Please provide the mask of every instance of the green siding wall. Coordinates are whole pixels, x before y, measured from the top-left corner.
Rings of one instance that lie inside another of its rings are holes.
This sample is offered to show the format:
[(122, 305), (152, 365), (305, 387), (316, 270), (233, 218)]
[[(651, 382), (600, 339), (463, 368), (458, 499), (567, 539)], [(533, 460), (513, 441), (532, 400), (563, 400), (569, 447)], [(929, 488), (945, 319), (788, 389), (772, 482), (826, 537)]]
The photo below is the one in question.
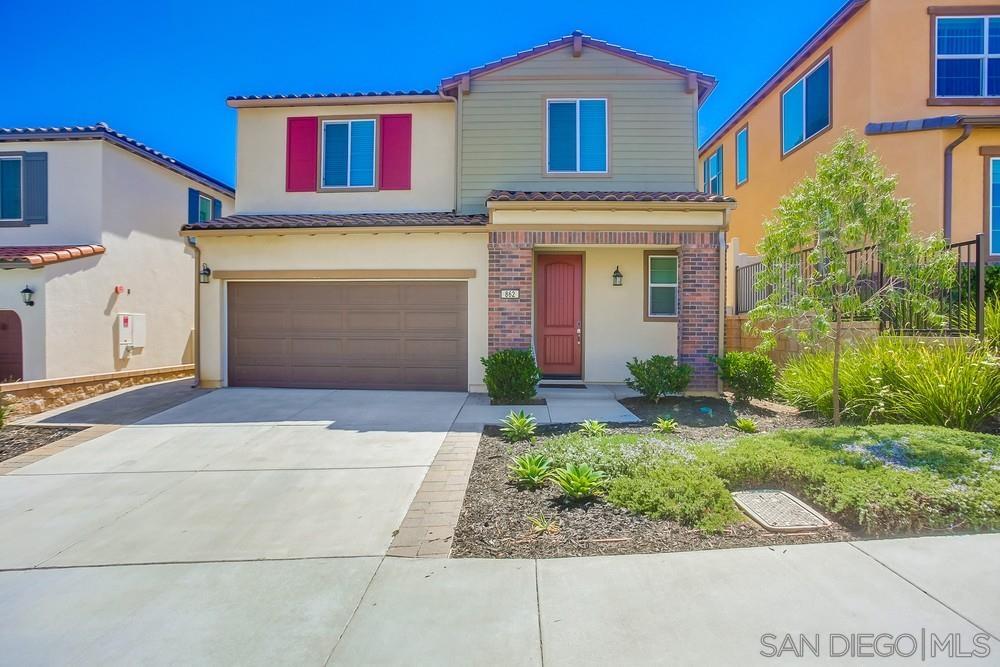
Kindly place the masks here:
[[(687, 93), (683, 78), (587, 47), (580, 58), (573, 58), (568, 47), (477, 78), (462, 101), (460, 209), (462, 213), (484, 212), (487, 193), (494, 189), (525, 190), (611, 190), (696, 191), (696, 128), (697, 95)], [(544, 177), (544, 149), (545, 99), (552, 97), (607, 97), (609, 101), (610, 176)]]

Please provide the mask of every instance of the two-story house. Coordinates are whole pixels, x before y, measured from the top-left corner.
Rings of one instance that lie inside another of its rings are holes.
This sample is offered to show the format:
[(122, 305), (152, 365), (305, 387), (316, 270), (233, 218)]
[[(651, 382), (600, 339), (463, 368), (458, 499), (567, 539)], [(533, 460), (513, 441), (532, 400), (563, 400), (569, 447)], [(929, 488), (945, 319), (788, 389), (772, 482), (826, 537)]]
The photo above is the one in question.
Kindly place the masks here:
[(983, 232), (988, 259), (1000, 261), (1000, 195), (1000, 148), (1000, 116), (993, 108), (1000, 105), (1000, 5), (991, 0), (850, 0), (705, 142), (700, 152), (704, 191), (734, 196), (740, 205), (731, 217), (730, 238), (738, 262), (748, 261), (761, 237), (763, 223), (772, 213), (780, 198), (798, 181), (813, 172), (817, 155), (830, 149), (848, 127), (866, 138), (889, 172), (898, 175), (898, 194), (911, 199), (915, 234), (941, 234), (955, 242), (968, 241)]
[(691, 391), (719, 390), (710, 355), (720, 352), (726, 224), (733, 199), (698, 192), (697, 113), (715, 83), (711, 77), (577, 33), (443, 80), (437, 89), (418, 92), (255, 96), (229, 98), (239, 115), (236, 214), (185, 226), (181, 234), (193, 237), (212, 279), (200, 290), (200, 378), (203, 385), (483, 390), (481, 357), (501, 349), (533, 349), (546, 379), (620, 384), (627, 375), (626, 362), (635, 356), (672, 355), (696, 369)]
[(0, 382), (62, 379), (61, 384), (142, 375), (174, 374), (193, 364), (194, 295), (190, 285), (196, 272), (194, 253), (177, 235), (178, 225), (231, 213), (234, 197), (233, 188), (101, 124), (85, 127), (0, 129)]

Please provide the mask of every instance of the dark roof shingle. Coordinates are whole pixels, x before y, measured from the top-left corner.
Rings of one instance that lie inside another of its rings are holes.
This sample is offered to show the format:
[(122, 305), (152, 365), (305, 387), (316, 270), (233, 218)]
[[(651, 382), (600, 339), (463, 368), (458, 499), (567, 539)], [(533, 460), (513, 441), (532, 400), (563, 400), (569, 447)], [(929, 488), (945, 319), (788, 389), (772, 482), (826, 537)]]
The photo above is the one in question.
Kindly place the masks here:
[(240, 95), (227, 97), (228, 102), (276, 100), (292, 100), (321, 98), (362, 98), (399, 97), (433, 95), (437, 95), (437, 91), (431, 90), (411, 90), (407, 91), (364, 91), (320, 93), (300, 93), (257, 95)]
[(343, 214), (268, 214), (234, 215), (216, 219), (207, 222), (183, 225), (182, 231), (210, 230), (243, 230), (268, 229), (390, 227), (463, 226), (477, 226), (486, 225), (487, 215), (456, 215), (451, 212), (420, 212), (418, 213), (365, 213)]
[(728, 203), (736, 203), (734, 198), (697, 192), (660, 192), (634, 191), (622, 192), (600, 191), (516, 191), (494, 190), (487, 196), (487, 201), (556, 202), (597, 202), (601, 201), (616, 202)]

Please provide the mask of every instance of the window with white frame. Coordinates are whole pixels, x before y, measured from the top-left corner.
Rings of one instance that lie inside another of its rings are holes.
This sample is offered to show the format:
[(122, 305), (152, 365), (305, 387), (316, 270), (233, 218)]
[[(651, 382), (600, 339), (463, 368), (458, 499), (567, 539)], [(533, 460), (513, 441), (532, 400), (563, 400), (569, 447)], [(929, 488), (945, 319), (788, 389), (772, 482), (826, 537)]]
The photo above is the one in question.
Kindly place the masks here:
[(678, 266), (678, 259), (676, 255), (648, 255), (647, 260), (647, 316), (651, 318), (662, 317), (673, 317), (677, 315)]
[(550, 174), (576, 173), (603, 174), (608, 172), (608, 100), (603, 98), (586, 99), (550, 99), (546, 101), (546, 172)]
[(212, 220), (213, 216), (213, 199), (203, 194), (199, 194), (198, 209), (198, 222), (204, 222)]
[(359, 119), (335, 120), (323, 121), (322, 128), (321, 157), (321, 187), (334, 189), (339, 188), (375, 188), (376, 142), (376, 123), (374, 118)]
[(0, 221), (19, 221), (23, 219), (23, 161), (21, 156), (0, 156)]
[(831, 123), (831, 61), (828, 55), (793, 84), (782, 95), (782, 150), (783, 156), (830, 127)]
[(941, 98), (1000, 97), (1000, 16), (940, 16), (935, 18), (935, 95)]
[(704, 190), (707, 194), (718, 195), (723, 195), (723, 149), (720, 145), (703, 163), (703, 170)]
[(749, 175), (748, 134), (748, 126), (745, 126), (737, 132), (735, 139), (736, 147), (736, 157), (735, 161), (736, 165), (736, 184), (741, 185), (747, 182)]
[(1000, 158), (989, 158), (990, 162), (989, 169), (990, 178), (989, 187), (989, 235), (988, 242), (989, 246), (988, 255), (1000, 255)]

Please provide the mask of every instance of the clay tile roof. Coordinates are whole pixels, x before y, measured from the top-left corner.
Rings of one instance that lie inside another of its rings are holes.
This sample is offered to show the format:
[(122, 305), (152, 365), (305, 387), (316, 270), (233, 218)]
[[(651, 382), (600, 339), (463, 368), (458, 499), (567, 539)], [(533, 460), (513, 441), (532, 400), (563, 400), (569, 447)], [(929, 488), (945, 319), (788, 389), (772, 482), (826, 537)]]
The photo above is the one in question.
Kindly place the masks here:
[(367, 91), (345, 92), (311, 93), (270, 94), (262, 95), (238, 95), (226, 97), (228, 102), (250, 101), (283, 100), (320, 99), (331, 98), (335, 99), (397, 97), (438, 95), (436, 90), (402, 90), (400, 91)]
[(576, 191), (564, 192), (510, 191), (494, 190), (487, 196), (487, 201), (552, 202), (650, 202), (697, 203), (735, 203), (735, 198), (698, 192), (640, 192)]
[(60, 246), (12, 246), (0, 247), (0, 268), (34, 268), (85, 257), (103, 254), (105, 250), (103, 245), (62, 245)]
[(15, 141), (103, 139), (148, 160), (198, 182), (209, 186), (231, 197), (235, 196), (235, 191), (231, 186), (144, 144), (131, 137), (113, 129), (103, 122), (87, 126), (21, 128), (0, 128), (0, 142)]
[(423, 212), (421, 213), (370, 213), (348, 214), (280, 214), (234, 215), (200, 223), (184, 225), (182, 229), (186, 231), (207, 230), (238, 230), (296, 228), (332, 228), (456, 226), (475, 226), (486, 225), (487, 215), (457, 215), (451, 212)]

